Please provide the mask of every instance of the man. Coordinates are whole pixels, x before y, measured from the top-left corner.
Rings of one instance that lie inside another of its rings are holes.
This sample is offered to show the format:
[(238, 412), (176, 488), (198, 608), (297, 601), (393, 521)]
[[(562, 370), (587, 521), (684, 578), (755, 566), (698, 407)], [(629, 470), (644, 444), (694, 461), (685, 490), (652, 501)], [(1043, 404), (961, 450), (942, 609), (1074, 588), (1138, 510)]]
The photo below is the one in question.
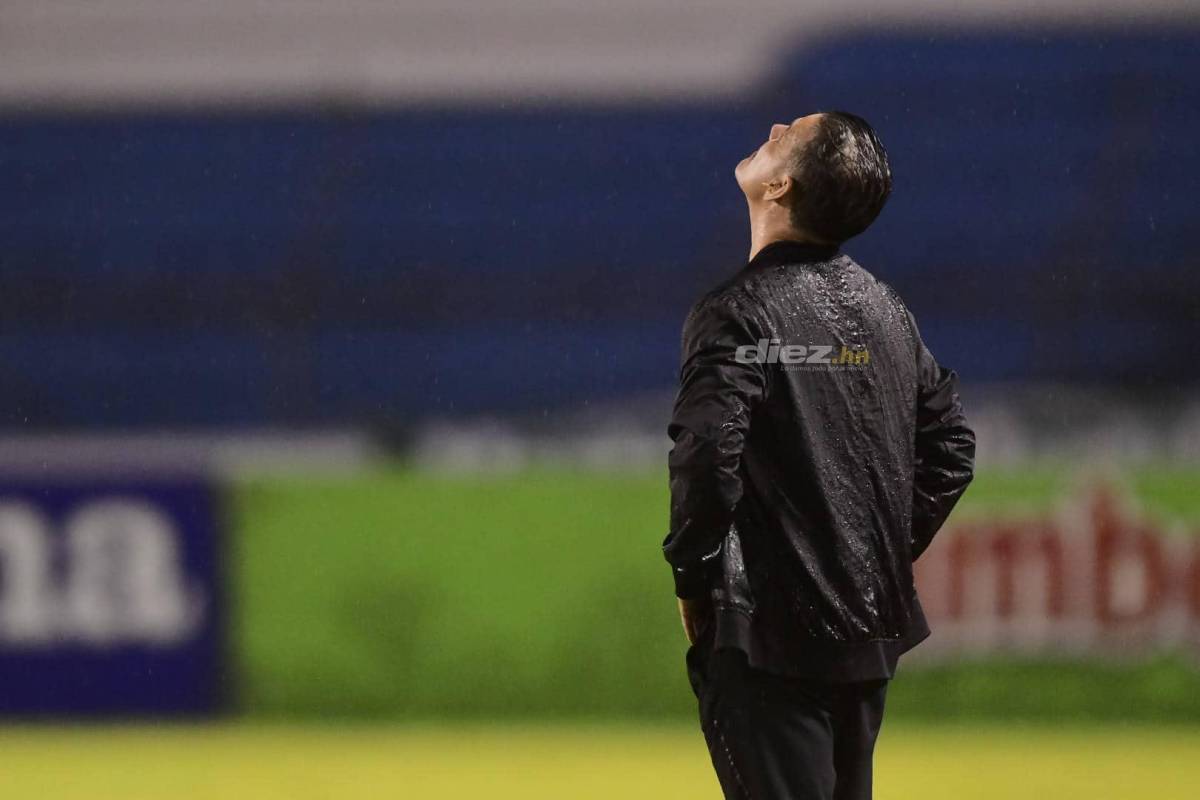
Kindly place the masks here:
[(913, 585), (913, 561), (924, 551), (973, 476), (975, 442), (957, 395), (955, 373), (938, 365), (920, 338), (913, 318), (897, 294), (839, 251), (842, 243), (869, 227), (892, 190), (886, 151), (868, 123), (853, 115), (833, 111), (774, 125), (766, 142), (736, 166), (735, 175), (748, 203), (751, 229), (750, 263), (695, 304), (683, 327), (680, 386), (670, 426), (671, 529), (664, 543), (690, 648), (687, 661), (710, 754), (726, 798), (869, 799), (872, 753), (898, 657), (930, 633)]

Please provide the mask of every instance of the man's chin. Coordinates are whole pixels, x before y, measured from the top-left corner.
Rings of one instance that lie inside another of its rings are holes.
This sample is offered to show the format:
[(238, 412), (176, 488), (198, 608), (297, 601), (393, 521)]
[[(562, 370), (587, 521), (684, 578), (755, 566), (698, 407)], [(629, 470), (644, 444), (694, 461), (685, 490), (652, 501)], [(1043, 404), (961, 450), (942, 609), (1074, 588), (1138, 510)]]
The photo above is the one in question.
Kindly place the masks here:
[(745, 191), (745, 183), (744, 176), (747, 170), (747, 161), (750, 159), (745, 159), (736, 165), (733, 171), (733, 175), (739, 188)]

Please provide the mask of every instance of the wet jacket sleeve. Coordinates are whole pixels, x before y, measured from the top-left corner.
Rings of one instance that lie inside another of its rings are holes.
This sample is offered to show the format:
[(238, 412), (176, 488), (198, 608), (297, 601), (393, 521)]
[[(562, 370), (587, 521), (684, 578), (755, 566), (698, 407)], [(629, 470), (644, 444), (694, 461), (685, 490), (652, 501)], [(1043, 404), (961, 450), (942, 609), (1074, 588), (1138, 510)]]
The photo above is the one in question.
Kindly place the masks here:
[(668, 432), (674, 444), (668, 457), (671, 491), (670, 530), (662, 545), (673, 572), (677, 597), (686, 598), (704, 594), (709, 587), (708, 570), (718, 565), (720, 548), (733, 520), (733, 512), (744, 491), (738, 470), (753, 408), (765, 392), (766, 366), (751, 358), (738, 359), (738, 347), (755, 344), (757, 339), (742, 316), (721, 303), (698, 304), (685, 322), (682, 341), (682, 362), (679, 387)]
[(912, 519), (912, 556), (914, 560), (925, 551), (972, 479), (974, 472), (975, 434), (967, 424), (957, 389), (957, 377), (955, 372), (939, 365), (917, 334), (918, 362), (918, 389), (915, 442), (915, 466)]

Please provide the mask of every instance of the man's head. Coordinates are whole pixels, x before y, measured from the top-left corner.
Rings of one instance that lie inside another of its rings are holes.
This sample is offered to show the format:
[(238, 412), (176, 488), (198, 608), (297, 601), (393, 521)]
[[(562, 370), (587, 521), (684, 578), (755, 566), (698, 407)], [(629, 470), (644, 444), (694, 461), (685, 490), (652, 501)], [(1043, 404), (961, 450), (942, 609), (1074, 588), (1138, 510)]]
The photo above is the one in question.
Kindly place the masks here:
[(892, 189), (892, 177), (885, 149), (868, 122), (854, 115), (835, 111), (801, 117), (788, 124), (773, 124), (767, 141), (736, 166), (735, 175), (750, 204), (752, 213), (771, 208), (786, 209), (793, 227), (819, 242), (840, 243), (864, 231), (880, 213)]

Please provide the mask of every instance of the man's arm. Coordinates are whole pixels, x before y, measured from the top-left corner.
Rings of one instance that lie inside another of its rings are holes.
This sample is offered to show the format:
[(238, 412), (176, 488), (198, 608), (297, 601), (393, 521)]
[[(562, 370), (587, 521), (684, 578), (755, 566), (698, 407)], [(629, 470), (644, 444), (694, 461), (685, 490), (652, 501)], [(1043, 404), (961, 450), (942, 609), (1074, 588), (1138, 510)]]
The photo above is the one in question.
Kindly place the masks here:
[(972, 479), (974, 471), (975, 435), (967, 424), (957, 389), (957, 373), (939, 365), (922, 341), (913, 321), (918, 351), (918, 390), (915, 447), (915, 468), (912, 517), (912, 556), (914, 560), (925, 551)]
[(753, 407), (766, 391), (766, 367), (756, 360), (745, 363), (736, 356), (738, 348), (758, 341), (744, 318), (724, 303), (710, 301), (699, 304), (685, 321), (680, 385), (668, 431), (674, 445), (669, 456), (671, 500), (670, 531), (663, 543), (664, 553), (673, 570), (677, 597), (685, 599), (702, 597), (708, 590), (708, 570), (717, 564), (722, 542), (732, 523), (734, 509), (744, 491), (738, 470)]

